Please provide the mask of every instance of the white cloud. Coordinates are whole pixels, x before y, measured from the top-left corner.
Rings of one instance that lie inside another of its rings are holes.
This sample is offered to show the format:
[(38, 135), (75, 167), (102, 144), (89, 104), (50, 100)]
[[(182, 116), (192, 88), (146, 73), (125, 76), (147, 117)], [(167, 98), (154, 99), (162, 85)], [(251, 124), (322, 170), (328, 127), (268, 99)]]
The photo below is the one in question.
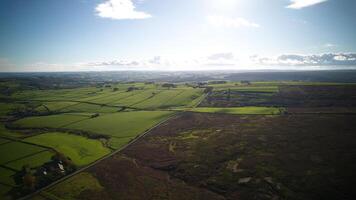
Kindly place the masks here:
[(132, 0), (107, 0), (107, 1), (98, 5), (95, 9), (97, 13), (97, 15), (103, 18), (107, 18), (119, 20), (128, 19), (142, 19), (149, 18), (152, 16), (149, 14), (141, 11), (137, 11), (136, 8), (133, 3)]
[(259, 24), (255, 23), (243, 18), (234, 18), (223, 16), (213, 15), (207, 17), (208, 22), (213, 26), (220, 28), (240, 28), (244, 27), (253, 28), (259, 28), (260, 26)]
[(356, 53), (335, 53), (303, 55), (291, 54), (284, 54), (274, 57), (266, 57), (257, 55), (251, 56), (235, 55), (232, 53), (218, 53), (205, 56), (188, 58), (182, 57), (180, 58), (175, 56), (171, 57), (167, 57), (157, 56), (149, 58), (131, 59), (105, 60), (90, 62), (85, 62), (66, 64), (39, 62), (33, 64), (20, 66), (13, 65), (5, 59), (0, 59), (0, 71), (4, 72), (6, 71), (21, 72), (19, 71), (36, 72), (47, 71), (51, 72), (68, 71), (110, 71), (131, 70), (135, 70), (139, 71), (144, 70), (186, 71), (197, 70), (263, 70), (267, 69), (284, 70), (289, 70), (332, 69), (356, 69)]
[(227, 53), (219, 53), (213, 54), (209, 56), (208, 57), (209, 60), (217, 60), (221, 59), (232, 60), (234, 57), (233, 53), (229, 52)]
[(322, 3), (328, 1), (326, 0), (291, 0), (290, 6), (289, 4), (287, 7), (287, 8), (296, 9), (300, 9)]
[(356, 54), (352, 53), (326, 53), (328, 54), (314, 55), (307, 55), (287, 54), (281, 55), (275, 58), (269, 57), (262, 57), (256, 56), (251, 59), (257, 64), (263, 65), (286, 66), (334, 66), (332, 67), (349, 66), (356, 67)]

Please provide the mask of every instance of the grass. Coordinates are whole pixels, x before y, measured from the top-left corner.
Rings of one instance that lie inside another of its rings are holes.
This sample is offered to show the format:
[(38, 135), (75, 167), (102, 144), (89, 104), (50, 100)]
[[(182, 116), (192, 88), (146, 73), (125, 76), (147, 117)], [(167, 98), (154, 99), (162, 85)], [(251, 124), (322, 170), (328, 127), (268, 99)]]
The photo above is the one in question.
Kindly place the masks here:
[(4, 103), (0, 103), (0, 116), (6, 116), (9, 112), (18, 107), (22, 107), (22, 105), (20, 104)]
[(123, 112), (111, 114), (104, 114), (99, 117), (82, 121), (71, 125), (66, 127), (66, 128), (82, 130), (98, 133), (109, 135), (116, 137), (134, 137), (148, 129), (161, 121), (166, 118), (174, 112), (166, 111), (133, 111), (131, 112)]
[(8, 137), (13, 138), (17, 138), (23, 136), (23, 134), (9, 130), (5, 128), (4, 124), (0, 122), (0, 136)]
[(107, 113), (116, 112), (120, 109), (118, 108), (106, 106), (97, 105), (86, 103), (75, 103), (77, 104), (70, 105), (66, 107), (64, 107), (56, 111), (65, 112), (84, 112), (89, 113), (87, 112), (98, 113)]
[(19, 142), (10, 142), (12, 143), (8, 143), (1, 145), (0, 146), (0, 156), (1, 154), (0, 160), (0, 164), (4, 164), (14, 160), (21, 159), (24, 157), (29, 156), (32, 154), (39, 153), (39, 152), (47, 150), (47, 149), (33, 145), (31, 145)]
[[(109, 141), (109, 145), (114, 148), (119, 148), (138, 135), (144, 132), (156, 124), (173, 114), (175, 112), (167, 111), (133, 111), (129, 112), (122, 112), (107, 114), (101, 114), (99, 117), (93, 118), (88, 117), (85, 113), (81, 115), (79, 114), (62, 114), (27, 118), (17, 121), (16, 124), (22, 127), (42, 128), (46, 127), (53, 128), (62, 128), (85, 131), (93, 133), (97, 133), (112, 136), (113, 138)], [(53, 147), (54, 143), (50, 143), (44, 140), (40, 144)], [(81, 163), (80, 159), (77, 159), (73, 152), (74, 159)], [(27, 140), (31, 141), (31, 137)], [(85, 163), (88, 161), (82, 161)], [(59, 145), (64, 145), (60, 143)]]
[(1, 167), (0, 168), (0, 183), (2, 183), (10, 185), (15, 185), (15, 183), (12, 177), (15, 173), (14, 171)]
[(7, 195), (8, 191), (9, 193), (10, 191), (12, 188), (12, 187), (0, 184), (0, 196), (2, 200), (8, 200), (12, 199), (8, 196)]
[(45, 128), (43, 127), (52, 128), (60, 128), (72, 123), (74, 123), (78, 121), (89, 119), (89, 116), (87, 115), (66, 114), (65, 114), (57, 114), (59, 115), (40, 116), (24, 118), (14, 123), (17, 125), (20, 125), (21, 127), (32, 128)]
[(38, 167), (51, 160), (51, 158), (54, 154), (53, 152), (49, 151), (46, 151), (35, 154), (25, 158), (11, 162), (5, 165), (8, 167), (13, 168), (11, 169), (21, 170), (24, 165), (28, 165), (33, 168)]
[(25, 139), (25, 141), (37, 144), (44, 145), (51, 147), (71, 158), (73, 162), (77, 165), (81, 166), (89, 164), (111, 152), (110, 150), (104, 147), (100, 141), (86, 138), (81, 136), (63, 133), (46, 133), (35, 136), (31, 137)]
[(40, 100), (44, 101), (49, 100), (77, 100), (81, 98), (87, 98), (91, 96), (93, 96), (94, 93), (99, 92), (99, 89), (94, 87), (86, 87), (82, 88), (70, 89), (50, 90), (31, 90), (20, 92), (17, 93), (12, 96), (19, 99), (36, 100)]
[(10, 142), (11, 141), (6, 139), (0, 138), (0, 145), (6, 143)]
[(108, 145), (113, 148), (116, 149), (118, 149), (129, 143), (134, 137), (128, 137), (126, 138), (111, 138), (109, 141)]
[(80, 194), (84, 191), (88, 190), (95, 191), (101, 191), (103, 188), (98, 181), (94, 176), (88, 173), (84, 172), (81, 173), (55, 186), (49, 190), (47, 192), (52, 195), (61, 199), (72, 200), (76, 200), (79, 195)]
[(224, 113), (231, 114), (250, 115), (256, 114), (263, 115), (276, 115), (280, 114), (283, 109), (282, 108), (270, 107), (256, 107), (253, 106), (249, 107), (236, 107), (224, 108), (204, 107), (200, 107), (191, 109), (190, 111), (196, 112), (211, 113)]
[(214, 89), (220, 91), (220, 90), (224, 90), (231, 89), (232, 91), (243, 92), (259, 92), (270, 93), (274, 93), (279, 91), (279, 87), (277, 86), (265, 86), (261, 85), (263, 86), (237, 86), (229, 88), (220, 88)]

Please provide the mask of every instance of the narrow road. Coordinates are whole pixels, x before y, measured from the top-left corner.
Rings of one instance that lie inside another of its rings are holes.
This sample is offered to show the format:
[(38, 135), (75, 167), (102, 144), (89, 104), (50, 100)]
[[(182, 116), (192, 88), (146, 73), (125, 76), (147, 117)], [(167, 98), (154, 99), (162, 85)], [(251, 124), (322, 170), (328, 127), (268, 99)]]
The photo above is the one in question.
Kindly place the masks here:
[(45, 187), (42, 188), (28, 195), (18, 199), (21, 200), (27, 200), (32, 198), (42, 192), (76, 175), (82, 172), (95, 165), (104, 160), (109, 158), (118, 153), (137, 142), (137, 141), (145, 136), (151, 132), (151, 130), (152, 130), (171, 119), (177, 116), (177, 115), (182, 112), (176, 112), (167, 118), (147, 130), (143, 133), (139, 135), (129, 143), (113, 152), (107, 155), (84, 167), (58, 180), (53, 182)]

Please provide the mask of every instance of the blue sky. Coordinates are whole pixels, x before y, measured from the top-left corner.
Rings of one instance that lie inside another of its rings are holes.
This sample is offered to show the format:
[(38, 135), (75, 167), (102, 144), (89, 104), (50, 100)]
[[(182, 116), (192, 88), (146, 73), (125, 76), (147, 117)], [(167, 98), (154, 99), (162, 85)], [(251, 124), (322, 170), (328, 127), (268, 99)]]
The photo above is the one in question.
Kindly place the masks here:
[(74, 71), (143, 69), (151, 70), (228, 69), (240, 70), (268, 68), (283, 69), (353, 68), (356, 64), (356, 25), (356, 1), (351, 0), (182, 0), (27, 0), (0, 0), (0, 71)]

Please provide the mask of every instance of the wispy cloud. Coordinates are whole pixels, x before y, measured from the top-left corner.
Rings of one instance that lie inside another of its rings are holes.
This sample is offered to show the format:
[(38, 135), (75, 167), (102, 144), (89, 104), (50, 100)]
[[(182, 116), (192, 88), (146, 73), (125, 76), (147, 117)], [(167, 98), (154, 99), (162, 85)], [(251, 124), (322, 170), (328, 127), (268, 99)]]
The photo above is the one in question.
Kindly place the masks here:
[(39, 62), (28, 65), (21, 66), (17, 66), (10, 63), (5, 59), (0, 59), (0, 71), (3, 72), (9, 71), (16, 72), (24, 71), (31, 72), (36, 72), (47, 71), (51, 72), (68, 71), (109, 71), (132, 70), (170, 70), (174, 71), (209, 70), (262, 70), (266, 69), (285, 70), (300, 70), (323, 69), (327, 69), (331, 70), (336, 69), (356, 69), (356, 53), (337, 53), (315, 54), (308, 55), (288, 54), (284, 54), (274, 57), (259, 56), (259, 55), (250, 56), (246, 55), (247, 57), (235, 55), (229, 52), (227, 53), (218, 53), (200, 57), (185, 58), (167, 57), (157, 56), (149, 58), (135, 59), (124, 59), (101, 61), (66, 64)]
[(341, 66), (349, 66), (356, 67), (356, 53), (326, 53), (328, 54), (312, 55), (307, 55), (287, 54), (281, 55), (277, 57), (273, 58), (269, 57), (260, 57), (256, 56), (252, 58), (256, 64), (274, 66), (332, 66), (336, 68), (336, 69)]
[(253, 28), (259, 28), (260, 26), (259, 24), (252, 22), (244, 18), (233, 18), (225, 16), (213, 15), (207, 17), (208, 22), (213, 26), (220, 28), (240, 28), (244, 27)]
[(328, 1), (326, 0), (291, 0), (290, 6), (289, 4), (287, 7), (287, 8), (296, 9), (300, 9), (322, 3)]
[(209, 56), (208, 57), (209, 60), (221, 60), (219, 59), (231, 60), (235, 57), (234, 56), (232, 52), (227, 52), (229, 53), (219, 53), (213, 54)]
[(117, 20), (130, 19), (142, 19), (149, 18), (152, 16), (149, 14), (141, 11), (137, 11), (135, 6), (132, 1), (133, 0), (108, 0), (105, 2), (100, 4), (95, 8), (97, 15), (103, 18), (108, 18)]

